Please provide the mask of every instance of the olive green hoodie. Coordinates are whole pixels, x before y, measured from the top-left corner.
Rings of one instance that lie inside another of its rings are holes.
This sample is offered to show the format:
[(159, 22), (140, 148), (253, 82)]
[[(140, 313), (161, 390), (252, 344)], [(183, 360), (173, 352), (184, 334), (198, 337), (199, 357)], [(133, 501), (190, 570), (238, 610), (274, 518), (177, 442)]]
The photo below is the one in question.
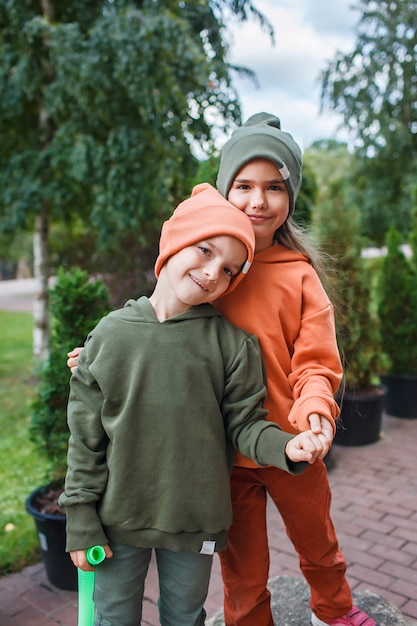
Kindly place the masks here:
[(200, 551), (204, 541), (214, 541), (216, 550), (225, 549), (227, 532), (232, 520), (229, 479), (234, 447), (260, 465), (274, 465), (296, 474), (305, 469), (306, 463), (292, 463), (285, 457), (284, 448), (291, 435), (283, 433), (276, 425), (264, 419), (266, 412), (262, 407), (265, 391), (259, 345), (255, 337), (231, 325), (213, 306), (206, 304), (191, 308), (186, 312), (159, 323), (148, 298), (142, 297), (104, 318), (90, 334), (78, 362), (78, 369), (72, 377), (68, 411), (70, 433), (68, 463), (65, 491), (60, 500), (67, 510), (67, 547), (69, 551), (106, 543), (110, 540), (141, 547), (158, 547), (178, 551)]

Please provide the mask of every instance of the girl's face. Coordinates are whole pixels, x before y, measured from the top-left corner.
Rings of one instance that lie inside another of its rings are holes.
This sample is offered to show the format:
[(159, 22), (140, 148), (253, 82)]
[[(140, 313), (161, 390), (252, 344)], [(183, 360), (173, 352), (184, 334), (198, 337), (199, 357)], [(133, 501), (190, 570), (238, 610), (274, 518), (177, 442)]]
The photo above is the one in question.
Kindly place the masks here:
[(223, 235), (209, 238), (184, 248), (174, 255), (167, 261), (166, 268), (167, 283), (171, 291), (172, 299), (176, 301), (179, 309), (186, 309), (191, 306), (214, 301), (226, 291), (232, 280), (240, 271), (247, 258), (247, 251), (243, 242), (229, 235)]
[(248, 215), (253, 225), (256, 239), (256, 253), (273, 245), (274, 233), (287, 219), (289, 211), (289, 196), (286, 186), (278, 169), (271, 161), (264, 159), (255, 159), (244, 166), (235, 177), (228, 195), (229, 202)]

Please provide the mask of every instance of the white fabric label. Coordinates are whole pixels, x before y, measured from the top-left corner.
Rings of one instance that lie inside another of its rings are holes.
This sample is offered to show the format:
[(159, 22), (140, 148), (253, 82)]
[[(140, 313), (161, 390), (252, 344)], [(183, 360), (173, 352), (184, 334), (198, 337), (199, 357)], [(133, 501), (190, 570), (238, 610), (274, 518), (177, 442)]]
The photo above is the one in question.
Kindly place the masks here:
[(203, 554), (210, 555), (214, 554), (215, 548), (215, 543), (217, 542), (210, 540), (206, 540), (208, 541), (204, 541), (202, 547), (199, 554)]
[(251, 261), (250, 263), (247, 259), (241, 269), (241, 270), (243, 274), (247, 274), (251, 266)]
[(279, 170), (282, 176), (283, 180), (286, 180), (290, 177), (290, 173), (286, 165), (284, 164)]

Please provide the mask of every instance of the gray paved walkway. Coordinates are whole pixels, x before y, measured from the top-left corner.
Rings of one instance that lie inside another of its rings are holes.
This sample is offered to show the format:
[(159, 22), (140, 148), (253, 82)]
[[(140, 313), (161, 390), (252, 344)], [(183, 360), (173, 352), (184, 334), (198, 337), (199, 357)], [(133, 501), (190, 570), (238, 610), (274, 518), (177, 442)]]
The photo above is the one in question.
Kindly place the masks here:
[(23, 279), (19, 280), (0, 280), (0, 310), (23, 311), (27, 311), (31, 312), (33, 308), (33, 295), (35, 291), (35, 279)]

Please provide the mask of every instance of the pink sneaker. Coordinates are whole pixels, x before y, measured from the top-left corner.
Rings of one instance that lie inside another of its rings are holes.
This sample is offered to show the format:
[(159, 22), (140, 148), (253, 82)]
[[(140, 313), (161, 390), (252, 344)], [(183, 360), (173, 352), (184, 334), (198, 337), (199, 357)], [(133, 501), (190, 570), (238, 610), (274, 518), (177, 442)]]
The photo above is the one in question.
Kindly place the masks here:
[(336, 618), (332, 620), (327, 623), (320, 620), (313, 612), (311, 618), (311, 624), (314, 626), (377, 626), (375, 620), (362, 611), (357, 607), (353, 606), (351, 610), (346, 614), (340, 617)]

